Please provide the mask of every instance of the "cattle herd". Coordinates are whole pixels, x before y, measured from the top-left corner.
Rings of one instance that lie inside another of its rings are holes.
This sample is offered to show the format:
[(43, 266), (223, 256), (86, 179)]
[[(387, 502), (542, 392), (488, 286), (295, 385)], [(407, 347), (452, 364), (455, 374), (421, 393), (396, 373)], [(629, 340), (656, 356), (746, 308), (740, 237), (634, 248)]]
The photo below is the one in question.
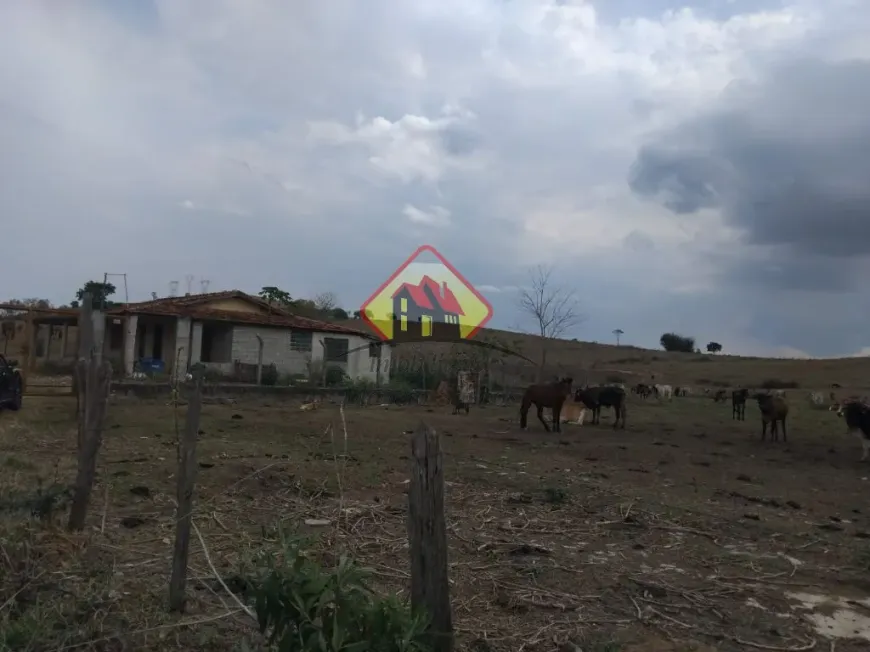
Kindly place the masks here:
[[(561, 432), (561, 423), (566, 422), (582, 425), (587, 408), (592, 414), (592, 425), (599, 424), (601, 408), (614, 409), (613, 429), (626, 427), (627, 391), (624, 384), (612, 384), (574, 388), (572, 378), (567, 377), (551, 383), (530, 385), (523, 393), (520, 411), (520, 427), (526, 430), (528, 412), (534, 404), (538, 418), (549, 433), (550, 427), (544, 417), (544, 408), (552, 410), (552, 427), (554, 432)], [(784, 390), (751, 391), (745, 387), (731, 390), (732, 420), (745, 420), (746, 405), (750, 398), (758, 404), (762, 425), (761, 439), (765, 442), (769, 428), (772, 441), (779, 441), (780, 430), (783, 442), (787, 442), (787, 420), (789, 413), (789, 403)], [(870, 458), (870, 401), (853, 397), (838, 401), (831, 391), (829, 409), (845, 420), (848, 432), (858, 436), (862, 444), (862, 462)], [(661, 400), (691, 396), (691, 388), (661, 384), (638, 383), (630, 388), (630, 392), (643, 400), (654, 398)], [(703, 394), (710, 397), (717, 403), (727, 401), (728, 391), (724, 390), (705, 390)], [(819, 393), (810, 393), (809, 400), (816, 407), (824, 407), (826, 401)]]

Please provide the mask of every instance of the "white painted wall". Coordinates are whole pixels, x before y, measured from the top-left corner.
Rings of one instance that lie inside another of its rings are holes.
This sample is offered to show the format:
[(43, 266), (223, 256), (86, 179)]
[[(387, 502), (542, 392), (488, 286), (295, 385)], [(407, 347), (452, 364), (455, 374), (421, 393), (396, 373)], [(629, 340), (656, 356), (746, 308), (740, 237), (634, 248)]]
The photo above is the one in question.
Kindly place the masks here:
[[(247, 364), (256, 364), (258, 360), (259, 343), (257, 335), (263, 339), (263, 364), (275, 364), (278, 371), (283, 374), (309, 374), (309, 364), (322, 361), (324, 352), (323, 339), (327, 338), (348, 339), (349, 353), (345, 371), (352, 379), (365, 379), (375, 382), (377, 377), (377, 369), (376, 358), (370, 358), (368, 345), (372, 340), (360, 336), (323, 332), (312, 332), (312, 345), (310, 353), (291, 349), (291, 329), (257, 327), (236, 325), (233, 330), (232, 360)], [(380, 379), (383, 384), (389, 382), (390, 354), (390, 346), (383, 345)], [(228, 363), (206, 363), (207, 367), (220, 370), (226, 373), (232, 372), (233, 362)], [(195, 351), (194, 358), (199, 359), (199, 352)]]

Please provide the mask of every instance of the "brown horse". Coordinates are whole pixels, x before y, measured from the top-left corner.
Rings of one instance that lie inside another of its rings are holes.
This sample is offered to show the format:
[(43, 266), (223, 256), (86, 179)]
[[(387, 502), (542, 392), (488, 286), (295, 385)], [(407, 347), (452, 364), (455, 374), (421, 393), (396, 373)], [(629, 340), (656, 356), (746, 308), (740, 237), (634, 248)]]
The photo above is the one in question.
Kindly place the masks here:
[(572, 390), (573, 378), (567, 377), (553, 383), (547, 384), (533, 385), (527, 388), (522, 399), (520, 414), (520, 428), (527, 429), (527, 417), (530, 407), (534, 404), (537, 409), (537, 416), (549, 433), (550, 429), (543, 416), (544, 407), (552, 408), (553, 428), (554, 432), (561, 432), (560, 423), (560, 415), (562, 407)]

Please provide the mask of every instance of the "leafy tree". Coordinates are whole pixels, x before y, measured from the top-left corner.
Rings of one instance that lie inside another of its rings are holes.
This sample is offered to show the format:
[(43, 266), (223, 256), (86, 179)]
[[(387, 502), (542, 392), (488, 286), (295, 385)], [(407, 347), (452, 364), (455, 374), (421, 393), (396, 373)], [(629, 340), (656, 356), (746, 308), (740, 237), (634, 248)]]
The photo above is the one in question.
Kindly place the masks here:
[(350, 318), (350, 317), (347, 311), (339, 307), (335, 307), (330, 312), (332, 318), (340, 320), (346, 320)]
[(96, 308), (107, 308), (116, 304), (107, 298), (116, 293), (116, 288), (114, 284), (107, 282), (95, 281), (91, 280), (86, 282), (75, 294), (77, 302), (81, 302), (86, 294), (90, 294), (92, 298), (92, 305)]
[(671, 352), (681, 352), (692, 353), (695, 349), (695, 338), (674, 333), (664, 333), (660, 339), (660, 343), (664, 350)]
[[(21, 310), (30, 308), (41, 309), (48, 309), (52, 308), (51, 302), (45, 299), (33, 298), (25, 298), (23, 299), (11, 299), (3, 303), (13, 306), (20, 307)], [(15, 309), (0, 309), (0, 316), (6, 316), (14, 314), (19, 311)]]
[(706, 351), (712, 353), (716, 353), (721, 351), (723, 347), (720, 343), (714, 341), (710, 341), (706, 346)]
[(612, 331), (616, 338), (616, 343), (618, 347), (620, 344), (621, 337), (624, 333), (625, 332), (621, 329), (617, 328)]
[(293, 301), (291, 295), (287, 292), (275, 286), (264, 286), (258, 294), (260, 298), (267, 302), (281, 306), (289, 306)]

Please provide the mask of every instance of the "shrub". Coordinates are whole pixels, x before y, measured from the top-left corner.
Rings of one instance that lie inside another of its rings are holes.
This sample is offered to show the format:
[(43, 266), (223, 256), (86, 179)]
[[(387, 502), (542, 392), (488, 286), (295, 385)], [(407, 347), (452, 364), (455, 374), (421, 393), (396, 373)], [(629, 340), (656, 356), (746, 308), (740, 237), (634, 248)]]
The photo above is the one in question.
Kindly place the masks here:
[(348, 378), (344, 370), (340, 366), (334, 365), (328, 365), (326, 369), (325, 378), (325, 386), (329, 387), (333, 387), (344, 384), (348, 379)]
[(670, 352), (681, 352), (692, 353), (695, 349), (695, 338), (674, 333), (664, 333), (660, 339), (660, 343), (663, 349)]
[(267, 635), (271, 645), (282, 652), (364, 652), (368, 650), (383, 652), (424, 652), (428, 649), (423, 643), (427, 621), (423, 614), (412, 612), (408, 605), (396, 596), (379, 597), (368, 587), (368, 573), (343, 554), (334, 568), (326, 569), (306, 554), (304, 539), (288, 539), (279, 529), (284, 554), (274, 556), (265, 552), (261, 554), (262, 572), (252, 583), (257, 617), (261, 632)]
[(387, 388), (388, 389), (391, 400), (396, 403), (411, 403), (415, 401), (416, 397), (414, 391), (414, 387), (409, 383), (400, 379), (395, 379), (390, 382)]
[(795, 381), (788, 381), (774, 378), (765, 380), (758, 386), (764, 389), (795, 389), (800, 387), (799, 383)]
[(345, 400), (349, 403), (357, 403), (366, 404), (370, 395), (375, 391), (376, 387), (374, 382), (366, 379), (351, 380), (347, 385), (345, 393)]
[(218, 383), (226, 381), (226, 374), (222, 373), (220, 370), (212, 368), (206, 368), (203, 372), (203, 378), (205, 383), (211, 384)]
[(277, 368), (275, 364), (270, 364), (262, 366), (261, 377), (261, 384), (267, 386), (273, 386), (277, 384), (279, 376)]

